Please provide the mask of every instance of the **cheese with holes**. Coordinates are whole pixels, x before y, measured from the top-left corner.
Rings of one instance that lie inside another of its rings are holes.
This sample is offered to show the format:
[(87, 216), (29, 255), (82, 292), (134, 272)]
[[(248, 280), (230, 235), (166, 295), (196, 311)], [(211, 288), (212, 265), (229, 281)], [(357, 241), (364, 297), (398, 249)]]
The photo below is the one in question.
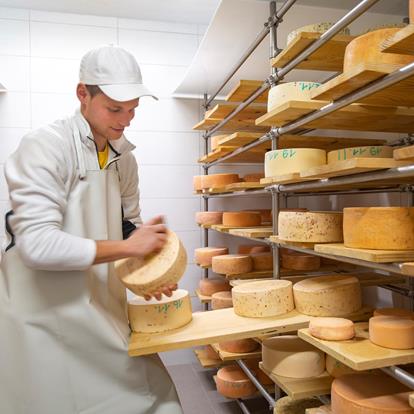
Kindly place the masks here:
[(205, 278), (206, 279), (201, 279), (199, 283), (199, 290), (202, 295), (208, 296), (212, 296), (214, 293), (224, 291), (230, 291), (231, 289), (229, 282), (223, 279)]
[(189, 323), (192, 319), (192, 312), (190, 296), (186, 290), (179, 289), (175, 291), (171, 297), (163, 295), (160, 301), (154, 298), (148, 301), (141, 297), (137, 297), (128, 301), (128, 315), (130, 324), (133, 331), (144, 333), (150, 333), (163, 332), (182, 327)]
[(384, 373), (362, 373), (360, 374), (346, 375), (335, 379), (332, 384), (331, 393), (331, 400), (332, 412), (337, 414), (414, 414), (414, 409), (409, 406), (409, 394), (413, 392), (399, 382)]
[(200, 191), (202, 190), (201, 181), (201, 175), (196, 175), (198, 176), (193, 176), (193, 189), (196, 191)]
[(329, 164), (356, 158), (393, 158), (393, 151), (392, 147), (386, 146), (365, 146), (361, 147), (356, 147), (340, 149), (327, 152), (327, 160), (328, 164)]
[(212, 310), (218, 309), (229, 308), (233, 306), (232, 300), (232, 296), (230, 291), (218, 291), (220, 292), (213, 293), (211, 297), (211, 306)]
[(336, 378), (349, 374), (357, 373), (357, 371), (356, 371), (337, 360), (331, 356), (327, 354), (326, 357), (326, 370), (332, 377)]
[(321, 351), (298, 337), (293, 335), (284, 335), (266, 339), (262, 343), (262, 359), (264, 368), (276, 375), (292, 378), (308, 378), (317, 376), (321, 374), (325, 371), (325, 354)]
[(396, 308), (379, 308), (374, 310), (373, 316), (392, 316), (396, 317), (412, 319), (414, 320), (414, 312), (410, 311), (406, 309)]
[(274, 109), (287, 102), (292, 101), (310, 101), (313, 90), (320, 86), (320, 83), (312, 82), (289, 82), (287, 83), (281, 83), (274, 86), (269, 90), (268, 98), (267, 111), (270, 112)]
[(231, 365), (220, 368), (217, 372), (216, 381), (217, 391), (224, 396), (230, 398), (244, 398), (249, 396), (253, 394), (257, 391), (255, 386), (239, 366)]
[(248, 338), (247, 339), (243, 339), (220, 342), (219, 345), (220, 350), (231, 353), (249, 353), (254, 351), (258, 349), (259, 343), (252, 339)]
[(279, 213), (278, 228), (278, 235), (280, 239), (288, 241), (300, 242), (323, 243), (328, 243), (341, 242), (343, 239), (342, 224), (343, 226), (343, 214), (340, 212), (294, 212), (284, 211)]
[(354, 323), (350, 320), (342, 318), (328, 317), (318, 317), (311, 320), (309, 324), (309, 333), (313, 336), (320, 339), (334, 341), (339, 341), (352, 339), (355, 335)]
[(212, 258), (212, 268), (213, 272), (226, 275), (231, 275), (247, 273), (251, 272), (253, 268), (253, 261), (249, 255), (229, 254), (225, 255), (216, 256)]
[(142, 296), (156, 291), (164, 285), (175, 284), (180, 280), (184, 273), (187, 265), (187, 254), (178, 236), (173, 231), (167, 231), (167, 241), (159, 253), (148, 255), (144, 259), (134, 258), (123, 259), (115, 262), (115, 272), (117, 276), (127, 288), (136, 294)]
[(270, 247), (267, 245), (263, 245), (239, 245), (238, 248), (237, 253), (240, 254), (260, 253), (264, 252), (268, 252), (270, 251)]
[(205, 212), (196, 212), (195, 219), (196, 219), (196, 223), (200, 225), (209, 225), (222, 224), (222, 222), (223, 212), (213, 211), (207, 211)]
[[(289, 33), (287, 37), (287, 45), (289, 45), (300, 33), (305, 32), (317, 33), (321, 33), (321, 34), (329, 30), (334, 24), (335, 23), (329, 22), (322, 22), (320, 23), (312, 24), (301, 27)], [(337, 34), (347, 35), (350, 35), (350, 31), (347, 27), (343, 29)]]
[(228, 248), (224, 247), (202, 247), (204, 248), (199, 248), (195, 249), (195, 262), (200, 265), (203, 266), (210, 266), (212, 263), (212, 258), (215, 256), (228, 254)]
[(304, 270), (309, 271), (316, 270), (320, 268), (320, 258), (317, 256), (309, 255), (304, 253), (296, 252), (291, 252), (287, 253), (281, 253), (281, 264), (282, 268), (294, 270)]
[(285, 280), (268, 280), (246, 283), (233, 287), (232, 294), (234, 311), (237, 315), (247, 317), (264, 317), (275, 316), (287, 313), (294, 309), (294, 304), (292, 290), (292, 282)]
[(252, 174), (247, 174), (243, 176), (243, 180), (246, 182), (260, 182), (261, 179), (264, 178), (264, 173), (250, 173)]
[(344, 243), (346, 247), (367, 249), (392, 250), (414, 250), (414, 208), (410, 207), (352, 207), (350, 208), (344, 208), (344, 220), (343, 224), (344, 238)]
[(414, 320), (406, 318), (402, 318), (397, 316), (375, 316), (369, 319), (369, 337), (370, 341), (377, 345), (387, 348), (394, 349), (409, 349), (414, 348)]
[(223, 212), (223, 225), (227, 226), (236, 227), (253, 227), (261, 225), (261, 215), (259, 212), (241, 211), (235, 212)]
[(268, 151), (265, 155), (265, 177), (271, 177), (294, 173), (298, 173), (301, 171), (307, 170), (311, 168), (326, 164), (326, 152), (325, 150), (310, 148), (296, 148), (292, 149), (283, 149)]
[(264, 252), (266, 253), (254, 253), (250, 255), (253, 261), (253, 271), (267, 271), (267, 270), (271, 271), (273, 268), (273, 257), (272, 253), (268, 253)]
[(301, 313), (312, 316), (345, 316), (357, 311), (361, 308), (362, 304), (360, 283), (356, 277), (339, 275), (330, 275), (326, 276), (320, 276), (303, 280), (298, 282), (293, 286), (293, 290), (296, 309)]
[(201, 176), (201, 187), (204, 189), (215, 188), (219, 188), (229, 184), (236, 183), (240, 181), (238, 174), (212, 174), (210, 175), (205, 175)]

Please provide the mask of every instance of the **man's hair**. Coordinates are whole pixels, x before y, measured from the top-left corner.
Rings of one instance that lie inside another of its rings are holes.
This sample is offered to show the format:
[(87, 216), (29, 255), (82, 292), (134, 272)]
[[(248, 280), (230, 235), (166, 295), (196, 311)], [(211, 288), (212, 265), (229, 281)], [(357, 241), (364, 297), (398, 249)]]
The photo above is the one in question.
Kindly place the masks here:
[(92, 98), (97, 95), (101, 93), (103, 93), (99, 86), (95, 85), (85, 85), (85, 86)]

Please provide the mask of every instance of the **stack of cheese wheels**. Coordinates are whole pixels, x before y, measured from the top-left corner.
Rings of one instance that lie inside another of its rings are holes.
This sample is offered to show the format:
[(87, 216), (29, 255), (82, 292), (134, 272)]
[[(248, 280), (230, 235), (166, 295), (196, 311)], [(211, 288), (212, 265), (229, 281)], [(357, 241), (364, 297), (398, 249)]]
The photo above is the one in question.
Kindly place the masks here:
[[(287, 45), (289, 45), (300, 33), (305, 32), (310, 33), (321, 33), (321, 34), (329, 30), (334, 24), (335, 23), (329, 22), (322, 22), (320, 23), (312, 24), (301, 27), (289, 33), (287, 37)], [(349, 28), (343, 28), (338, 34), (346, 35), (350, 35), (350, 31)]]
[(321, 263), (319, 257), (299, 252), (289, 251), (281, 254), (281, 263), (282, 267), (286, 269), (306, 271), (310, 271), (319, 269)]
[(412, 391), (396, 380), (383, 373), (361, 373), (341, 376), (333, 381), (331, 391), (331, 404), (332, 412), (336, 414), (379, 414), (383, 413), (392, 414), (414, 414), (414, 408), (410, 407), (409, 402), (409, 395)]
[(395, 349), (410, 349), (414, 348), (414, 320), (408, 317), (390, 316), (375, 316), (369, 319), (369, 338), (372, 343), (386, 348)]
[[(285, 397), (279, 398), (276, 402), (274, 409), (274, 413), (281, 414), (301, 414), (305, 413), (308, 414), (308, 409), (319, 407), (321, 403), (317, 398), (296, 399), (292, 399), (291, 397), (287, 396)], [(312, 410), (312, 414), (316, 414), (313, 411)], [(322, 413), (317, 413), (318, 414)]]
[(195, 215), (196, 222), (197, 224), (202, 225), (213, 225), (222, 224), (223, 214), (223, 212), (215, 211), (207, 211), (203, 212), (196, 212), (196, 217)]
[(361, 290), (359, 281), (356, 277), (339, 275), (330, 275), (326, 276), (320, 276), (303, 280), (298, 282), (293, 286), (293, 290), (296, 309), (301, 313), (312, 316), (345, 316), (357, 311), (361, 308)]
[(236, 227), (253, 227), (261, 225), (261, 215), (259, 212), (243, 211), (236, 211), (232, 212), (223, 212), (223, 225), (227, 226)]
[(233, 306), (232, 300), (232, 296), (230, 291), (218, 291), (220, 292), (213, 293), (211, 297), (211, 306), (212, 310), (227, 308), (229, 308)]
[(309, 333), (313, 336), (320, 339), (334, 341), (339, 341), (352, 339), (355, 335), (354, 323), (350, 320), (342, 318), (328, 317), (316, 317), (310, 321), (309, 326)]
[(264, 173), (250, 173), (252, 174), (247, 174), (243, 176), (243, 181), (246, 182), (260, 182), (261, 179), (264, 178)]
[(221, 279), (207, 278), (205, 279), (201, 279), (199, 283), (199, 290), (202, 295), (208, 296), (212, 296), (215, 292), (230, 291), (231, 287), (228, 281)]
[(266, 339), (262, 343), (262, 359), (264, 368), (274, 374), (280, 376), (292, 378), (304, 378), (315, 377), (321, 374), (325, 371), (325, 354), (321, 351), (298, 337), (293, 335), (285, 335)]
[(340, 212), (304, 212), (282, 211), (279, 213), (278, 228), (278, 237), (283, 240), (297, 242), (328, 243), (341, 242), (343, 239), (342, 225), (343, 227), (343, 214)]
[(327, 155), (327, 160), (328, 164), (332, 164), (341, 161), (357, 158), (393, 158), (393, 151), (392, 147), (386, 146), (365, 146), (361, 147), (356, 147), (340, 149), (328, 152)]
[(261, 252), (270, 252), (270, 247), (266, 245), (239, 245), (238, 248), (237, 253), (240, 254), (263, 253)]
[(181, 327), (189, 323), (192, 319), (192, 313), (190, 297), (186, 290), (179, 289), (173, 292), (171, 297), (162, 296), (161, 300), (152, 299), (148, 301), (141, 297), (136, 297), (128, 302), (128, 314), (129, 320), (132, 330), (136, 332), (147, 333), (164, 332)]
[(344, 219), (343, 223), (344, 243), (346, 247), (368, 249), (391, 250), (414, 250), (414, 208), (406, 207), (352, 207), (350, 208), (344, 208)]
[(185, 271), (187, 263), (187, 254), (178, 236), (173, 231), (167, 231), (167, 239), (165, 244), (159, 253), (149, 255), (143, 259), (133, 258), (128, 258), (115, 262), (115, 272), (118, 277), (126, 287), (136, 294), (142, 296), (156, 291), (163, 286), (170, 284), (176, 284), (181, 278)]
[(331, 356), (327, 354), (326, 357), (326, 370), (332, 377), (337, 378), (342, 376), (345, 375), (357, 373), (357, 371), (356, 371), (337, 360)]
[(230, 341), (220, 342), (219, 345), (220, 350), (231, 353), (249, 353), (254, 351), (259, 348), (259, 343), (252, 339), (246, 338), (247, 339), (232, 340)]
[(216, 380), (217, 391), (224, 396), (230, 398), (242, 398), (247, 397), (255, 393), (256, 389), (254, 385), (244, 372), (237, 366), (230, 365), (220, 368), (217, 373)]
[(300, 172), (315, 167), (326, 164), (326, 152), (325, 150), (310, 148), (296, 148), (292, 149), (284, 149), (268, 151), (265, 155), (265, 177), (271, 177)]
[(207, 358), (214, 360), (221, 360), (220, 356), (218, 354), (213, 348), (211, 345), (207, 345), (204, 349), (207, 356)]
[(234, 311), (237, 315), (245, 317), (266, 317), (275, 316), (287, 313), (294, 309), (294, 304), (292, 290), (292, 282), (285, 280), (268, 280), (246, 283), (233, 287), (232, 294)]
[(310, 82), (303, 82), (295, 82), (281, 83), (274, 86), (269, 90), (268, 98), (267, 111), (270, 112), (274, 109), (285, 103), (289, 101), (311, 101), (311, 93), (315, 89), (320, 86), (320, 83)]
[(200, 191), (202, 190), (201, 181), (201, 175), (196, 175), (198, 176), (193, 176), (193, 187), (194, 191)]
[(414, 321), (414, 312), (410, 311), (406, 309), (398, 308), (379, 308), (374, 310), (373, 316), (391, 316), (404, 318), (413, 319)]
[(272, 253), (266, 252), (262, 253), (254, 253), (249, 256), (252, 258), (253, 264), (253, 271), (269, 271), (273, 269), (273, 257)]
[(238, 174), (224, 173), (226, 174), (217, 174), (205, 175), (201, 176), (201, 185), (202, 189), (219, 188), (229, 184), (240, 182), (240, 178), (239, 178)]
[(216, 256), (212, 258), (212, 269), (214, 273), (229, 275), (233, 275), (247, 273), (251, 272), (253, 268), (253, 263), (252, 259), (249, 255), (233, 254), (224, 255)]
[(195, 249), (195, 261), (198, 265), (203, 266), (211, 266), (212, 262), (212, 258), (215, 256), (228, 254), (228, 248), (226, 247), (202, 247), (204, 248), (199, 248)]

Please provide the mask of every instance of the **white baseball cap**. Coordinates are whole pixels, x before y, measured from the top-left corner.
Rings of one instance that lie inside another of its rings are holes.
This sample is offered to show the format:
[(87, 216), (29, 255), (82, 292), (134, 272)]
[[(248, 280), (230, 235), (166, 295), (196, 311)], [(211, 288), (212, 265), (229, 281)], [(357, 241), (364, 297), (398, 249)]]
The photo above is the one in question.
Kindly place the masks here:
[(134, 56), (123, 48), (111, 45), (104, 45), (91, 50), (82, 57), (80, 65), (79, 81), (87, 85), (97, 85), (105, 95), (116, 101), (123, 102), (139, 98), (143, 96), (150, 96), (155, 99), (159, 99), (149, 91), (143, 83), (140, 68)]

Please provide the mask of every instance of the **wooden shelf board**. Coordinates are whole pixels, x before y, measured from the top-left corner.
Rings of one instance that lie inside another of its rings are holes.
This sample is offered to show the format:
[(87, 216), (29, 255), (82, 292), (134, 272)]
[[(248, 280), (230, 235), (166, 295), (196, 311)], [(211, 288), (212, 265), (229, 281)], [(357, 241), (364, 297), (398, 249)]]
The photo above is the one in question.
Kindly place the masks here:
[[(343, 67), (343, 60), (345, 49), (349, 42), (355, 38), (354, 36), (342, 35), (337, 35), (330, 40), (305, 60), (295, 67), (298, 69), (332, 71), (341, 71)], [(321, 37), (321, 33), (303, 32), (298, 34), (294, 40), (276, 57), (271, 60), (271, 64), (273, 67), (282, 68), (285, 66), (297, 56), (312, 43)]]
[(309, 178), (301, 176), (301, 173), (297, 172), (295, 173), (290, 173), (282, 175), (270, 177), (266, 177), (260, 180), (260, 183), (265, 185), (278, 184), (285, 184), (296, 183), (315, 180), (317, 178)]
[(303, 315), (294, 310), (287, 314), (269, 318), (247, 318), (239, 316), (234, 313), (233, 308), (222, 309), (205, 312), (199, 312), (193, 313), (193, 320), (184, 327), (174, 330), (162, 333), (149, 334), (132, 332), (130, 339), (128, 351), (130, 356), (137, 356), (179, 349), (237, 339), (249, 338), (269, 334), (276, 334), (296, 330), (307, 326), (311, 318), (310, 316)]
[[(249, 120), (245, 121), (236, 119), (233, 118), (220, 128), (220, 131), (224, 131), (224, 132), (228, 131), (233, 133), (238, 131), (253, 132), (268, 132), (268, 128), (255, 125), (255, 120)], [(212, 128), (222, 121), (222, 119), (205, 119), (197, 123), (193, 128), (193, 130), (208, 130)]]
[(210, 303), (211, 301), (211, 296), (207, 296), (200, 293), (199, 289), (195, 289), (197, 290), (195, 292), (201, 303)]
[(310, 335), (307, 328), (298, 330), (299, 337), (320, 349), (351, 368), (358, 371), (367, 370), (385, 367), (393, 365), (406, 364), (414, 362), (414, 349), (408, 350), (396, 350), (380, 347), (370, 342), (369, 338), (367, 321), (355, 324), (356, 335), (352, 340), (342, 341), (327, 341), (321, 340)]
[(280, 239), (277, 235), (270, 235), (269, 240), (273, 243), (277, 243), (286, 246), (288, 249), (289, 245), (291, 246), (298, 247), (302, 248), (313, 249), (316, 243), (308, 242), (296, 242), (288, 241)]
[(198, 224), (199, 227), (205, 229), (209, 229), (213, 226), (212, 225)]
[(211, 267), (211, 265), (201, 265), (197, 263), (196, 264), (197, 266), (203, 269), (210, 269)]
[[(218, 120), (222, 120), (237, 108), (240, 104), (227, 103), (215, 105), (212, 109), (205, 114), (205, 119), (209, 120), (210, 119)], [(239, 121), (243, 121), (254, 120), (260, 116), (266, 113), (266, 105), (262, 104), (251, 104), (239, 112), (236, 117)]]
[(266, 374), (290, 397), (295, 400), (307, 398), (321, 395), (330, 394), (331, 385), (334, 378), (332, 377), (326, 372), (317, 377), (307, 378), (291, 378), (279, 376), (272, 373), (263, 366), (263, 362), (259, 362), (260, 369)]
[(325, 405), (315, 408), (309, 408), (305, 410), (305, 414), (333, 414), (333, 413), (331, 409), (331, 405)]
[[(242, 162), (255, 163), (264, 163), (264, 158), (265, 150), (254, 148), (250, 150), (239, 154), (228, 159), (222, 162), (229, 163), (238, 163)], [(215, 161), (224, 156), (230, 153), (236, 149), (236, 147), (219, 147), (214, 150), (210, 152), (206, 155), (198, 159), (198, 163), (207, 163)]]
[(212, 359), (207, 356), (207, 352), (203, 349), (194, 349), (194, 352), (198, 360), (203, 368), (218, 368), (222, 366), (224, 364), (222, 360), (220, 360)]
[[(250, 80), (240, 80), (237, 84), (229, 93), (226, 97), (225, 100), (229, 102), (243, 102), (255, 92), (255, 91), (261, 87), (264, 81)], [(267, 103), (268, 90), (253, 101), (259, 103)]]
[(271, 278), (272, 276), (272, 270), (267, 270), (269, 271), (254, 271), (247, 273), (239, 274), (225, 275), (226, 279), (229, 280), (239, 279), (240, 280), (252, 279), (257, 278), (255, 279)]
[(272, 227), (268, 227), (264, 226), (265, 227), (243, 228), (238, 228), (230, 229), (229, 233), (233, 235), (244, 237), (257, 238), (266, 238), (273, 234), (273, 232)]
[(395, 160), (397, 160), (402, 161), (400, 160), (413, 161), (414, 163), (414, 144), (410, 146), (404, 147), (396, 149), (393, 152), (393, 156)]
[(414, 55), (414, 25), (410, 24), (399, 31), (392, 36), (386, 39), (381, 46), (382, 52), (387, 53), (393, 53), (410, 55)]
[(261, 358), (261, 350), (259, 347), (259, 351), (257, 351), (246, 353), (232, 353), (221, 350), (218, 343), (210, 344), (213, 348), (219, 355), (222, 360), (223, 361), (227, 362), (228, 361), (233, 361), (243, 359), (250, 359)]
[(264, 231), (268, 229), (268, 227), (263, 225), (264, 226), (258, 226), (253, 228), (251, 227), (241, 227), (229, 226), (221, 224), (217, 224), (210, 227), (214, 230), (226, 233), (228, 233), (233, 230), (250, 231), (251, 229), (259, 231)]
[(238, 191), (246, 191), (260, 189), (265, 187), (265, 185), (258, 182), (241, 182), (239, 183), (235, 183), (226, 185), (226, 186), (215, 188), (209, 188), (206, 192), (205, 190), (204, 194), (217, 194), (233, 192)]
[(411, 276), (414, 277), (414, 262), (405, 262), (407, 263), (402, 263), (401, 266), (402, 273), (407, 276)]

